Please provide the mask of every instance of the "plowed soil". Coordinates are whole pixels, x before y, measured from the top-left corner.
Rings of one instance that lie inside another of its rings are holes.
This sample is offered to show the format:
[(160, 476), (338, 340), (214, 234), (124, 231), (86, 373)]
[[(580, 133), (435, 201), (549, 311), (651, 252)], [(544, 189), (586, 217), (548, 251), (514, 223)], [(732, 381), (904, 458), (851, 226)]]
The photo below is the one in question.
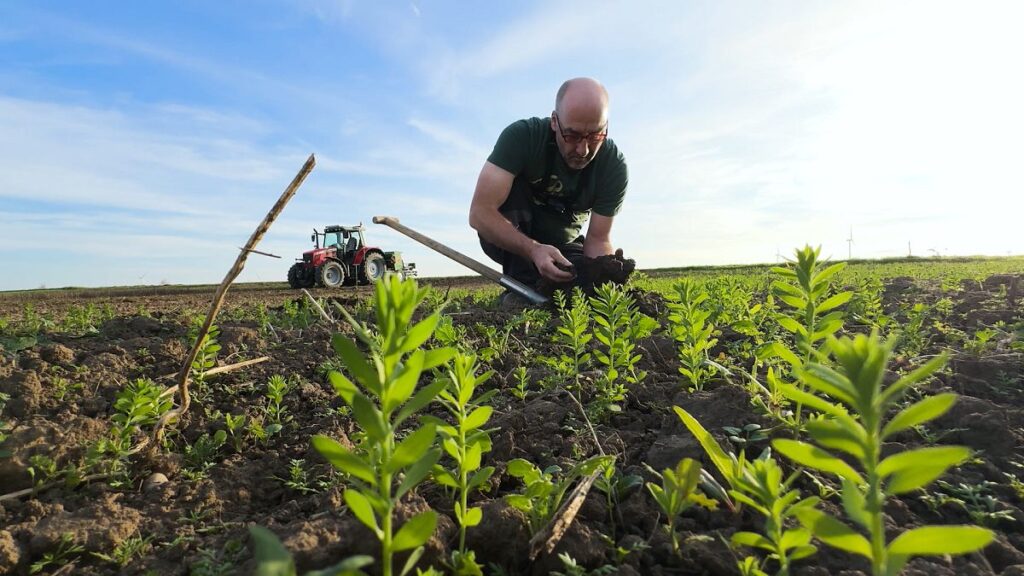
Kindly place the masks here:
[[(221, 326), (221, 364), (269, 355), (267, 362), (212, 377), (160, 451), (132, 459), (131, 484), (114, 486), (102, 479), (0, 501), (0, 573), (23, 574), (59, 546), (62, 534), (70, 533), (84, 549), (42, 569), (41, 573), (92, 574), (249, 574), (254, 566), (247, 526), (261, 524), (279, 535), (302, 571), (325, 567), (355, 553), (376, 554), (373, 536), (343, 507), (342, 484), (308, 441), (322, 433), (345, 442), (357, 430), (327, 381), (325, 368), (335, 361), (330, 345), (331, 333), (348, 329), (319, 322), (305, 328), (277, 328), (270, 333), (230, 310), (263, 304), (274, 314), (301, 295), (279, 287), (232, 288)], [(524, 516), (504, 503), (502, 496), (520, 490), (519, 482), (505, 473), (506, 461), (523, 457), (541, 466), (570, 464), (598, 452), (591, 436), (565, 392), (543, 391), (538, 383), (547, 374), (530, 360), (538, 354), (553, 355), (548, 327), (519, 327), (512, 332), (507, 351), (490, 363), (495, 372), (487, 387), (503, 390), (495, 398), (493, 448), (484, 462), (497, 467), (488, 492), (473, 496), (484, 509), (482, 525), (469, 531), (467, 544), (494, 574), (543, 574), (564, 569), (556, 554), (566, 552), (589, 569), (612, 564), (619, 574), (738, 574), (735, 556), (725, 544), (732, 531), (760, 529), (760, 520), (748, 512), (739, 515), (693, 509), (682, 520), (683, 551), (674, 555), (658, 509), (642, 485), (624, 491), (615, 510), (607, 510), (605, 494), (592, 489), (578, 517), (553, 554), (528, 561), (529, 534)], [(72, 304), (111, 305), (115, 314), (90, 335), (44, 332), (34, 346), (0, 356), (0, 391), (10, 396), (0, 418), (9, 430), (0, 464), (0, 494), (32, 487), (30, 457), (44, 453), (60, 466), (80, 462), (88, 446), (108, 433), (116, 393), (138, 377), (170, 385), (187, 352), (186, 310), (205, 312), (213, 292), (168, 287), (113, 291), (71, 290), (0, 295), (0, 317), (17, 318), (29, 302), (38, 313), (54, 313)], [(978, 452), (976, 458), (943, 478), (949, 485), (982, 486), (993, 501), (991, 516), (951, 502), (932, 504), (913, 494), (891, 501), (886, 511), (893, 532), (917, 525), (984, 522), (1000, 535), (984, 552), (955, 558), (932, 557), (911, 561), (906, 575), (1024, 574), (1024, 501), (1009, 479), (1024, 479), (1024, 361), (1021, 353), (995, 345), (979, 355), (955, 348), (948, 368), (926, 386), (927, 393), (950, 389), (962, 395), (952, 411), (931, 427), (941, 443), (964, 444)], [(688, 456), (709, 465), (701, 449), (670, 409), (683, 406), (727, 445), (722, 426), (772, 425), (753, 410), (748, 392), (719, 378), (699, 393), (687, 392), (679, 375), (674, 342), (662, 332), (639, 343), (646, 380), (631, 389), (623, 411), (595, 424), (603, 448), (616, 455), (621, 474), (652, 478), (645, 465), (661, 470)], [(884, 307), (899, 319), (903, 304), (951, 297), (955, 304), (947, 324), (969, 333), (1000, 321), (1011, 326), (1024, 320), (1021, 303), (1007, 298), (1007, 279), (998, 277), (944, 294), (936, 284), (908, 279), (888, 280)], [(247, 437), (237, 446), (230, 440), (211, 457), (204, 474), (186, 473), (185, 448), (225, 427), (222, 414), (256, 416), (268, 405), (264, 392), (267, 380), (278, 373), (294, 383), (283, 404), (289, 419), (281, 432), (262, 442)], [(403, 503), (402, 516), (431, 507), (443, 516), (421, 564), (439, 566), (457, 541), (450, 496), (436, 486), (423, 485)], [(455, 324), (476, 337), (475, 325), (504, 326), (518, 312), (495, 307), (491, 299), (462, 301), (449, 308)], [(866, 574), (866, 562), (822, 546), (817, 556), (795, 568), (796, 575)], [(122, 566), (89, 553), (110, 554), (119, 543), (136, 535), (149, 543)], [(531, 393), (523, 401), (507, 393), (514, 385), (513, 369), (530, 366)], [(343, 293), (316, 292), (352, 310), (371, 293), (364, 288)], [(665, 324), (665, 306), (658, 295), (637, 293), (644, 311)], [(927, 355), (960, 345), (929, 324)], [(302, 459), (308, 487), (301, 490), (287, 484), (294, 461)], [(923, 437), (910, 431), (897, 438), (905, 446), (923, 445)], [(796, 483), (807, 496), (819, 491), (809, 478)], [(455, 280), (437, 285), (484, 286), (479, 280)], [(739, 334), (722, 333), (716, 354)], [(80, 384), (58, 399), (57, 390), (69, 382)]]

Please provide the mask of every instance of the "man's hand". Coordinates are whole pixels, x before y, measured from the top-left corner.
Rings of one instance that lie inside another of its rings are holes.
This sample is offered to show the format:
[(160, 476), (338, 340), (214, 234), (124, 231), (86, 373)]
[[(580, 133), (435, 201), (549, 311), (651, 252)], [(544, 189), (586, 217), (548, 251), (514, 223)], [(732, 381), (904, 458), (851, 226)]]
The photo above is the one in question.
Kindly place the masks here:
[(530, 258), (542, 277), (553, 282), (558, 283), (568, 282), (573, 280), (575, 276), (571, 262), (565, 258), (557, 248), (551, 245), (539, 244), (534, 245), (530, 251)]

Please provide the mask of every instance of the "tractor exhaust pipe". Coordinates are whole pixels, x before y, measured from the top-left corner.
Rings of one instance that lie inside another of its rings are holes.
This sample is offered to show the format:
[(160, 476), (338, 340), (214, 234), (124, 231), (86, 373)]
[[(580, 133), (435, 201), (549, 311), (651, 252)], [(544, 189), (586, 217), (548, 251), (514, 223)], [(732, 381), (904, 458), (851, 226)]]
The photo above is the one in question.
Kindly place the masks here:
[(375, 216), (372, 221), (377, 224), (383, 224), (415, 240), (441, 254), (469, 268), (484, 277), (491, 280), (525, 298), (533, 304), (545, 304), (549, 299), (522, 283), (491, 268), (480, 262), (434, 240), (401, 224), (397, 218), (390, 216)]

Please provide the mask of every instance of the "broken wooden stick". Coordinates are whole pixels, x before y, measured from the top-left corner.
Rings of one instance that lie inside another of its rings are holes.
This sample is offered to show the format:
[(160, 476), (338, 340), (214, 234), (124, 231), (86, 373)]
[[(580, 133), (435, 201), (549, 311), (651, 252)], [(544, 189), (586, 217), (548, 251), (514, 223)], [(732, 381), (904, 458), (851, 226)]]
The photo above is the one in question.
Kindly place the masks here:
[(178, 377), (178, 390), (180, 394), (180, 405), (164, 414), (154, 427), (152, 438), (158, 446), (164, 429), (171, 420), (178, 419), (189, 409), (190, 397), (188, 387), (191, 368), (223, 303), (227, 290), (243, 269), (250, 250), (256, 246), (280, 213), (296, 192), (315, 165), (315, 157), (312, 153), (302, 167), (274, 205), (254, 231), (216, 291), (205, 320), (190, 351), (181, 367)]

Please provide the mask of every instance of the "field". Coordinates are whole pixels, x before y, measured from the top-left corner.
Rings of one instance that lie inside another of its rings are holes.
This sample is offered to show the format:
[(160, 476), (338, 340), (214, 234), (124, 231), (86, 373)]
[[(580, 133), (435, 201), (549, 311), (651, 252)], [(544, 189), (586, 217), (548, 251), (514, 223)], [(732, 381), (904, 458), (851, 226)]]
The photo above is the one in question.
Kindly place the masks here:
[[(628, 285), (542, 309), (499, 305), (499, 288), (472, 279), (429, 279), (379, 299), (372, 288), (312, 292), (325, 317), (303, 294), (275, 285), (234, 285), (191, 371), (191, 406), (158, 441), (150, 442), (157, 419), (180, 399), (171, 390), (212, 298), (213, 287), (69, 289), (0, 294), (0, 574), (249, 574), (284, 552), (253, 525), (274, 533), (302, 574), (350, 560), (372, 574), (400, 574), (410, 552), (421, 555), (409, 574), (868, 574), (886, 569), (921, 575), (1024, 574), (1024, 258), (853, 262), (841, 269), (810, 259), (803, 274), (764, 267), (650, 271), (635, 274)], [(585, 497), (554, 549), (531, 556), (531, 536), (546, 533), (575, 493)], [(875, 366), (882, 389), (858, 387)], [(842, 405), (844, 384), (868, 398)], [(261, 362), (218, 373), (217, 367), (265, 357)], [(881, 437), (878, 427), (903, 417)], [(912, 530), (935, 525), (977, 528)], [(906, 385), (883, 402), (880, 393)], [(589, 493), (572, 491), (590, 479)]]

